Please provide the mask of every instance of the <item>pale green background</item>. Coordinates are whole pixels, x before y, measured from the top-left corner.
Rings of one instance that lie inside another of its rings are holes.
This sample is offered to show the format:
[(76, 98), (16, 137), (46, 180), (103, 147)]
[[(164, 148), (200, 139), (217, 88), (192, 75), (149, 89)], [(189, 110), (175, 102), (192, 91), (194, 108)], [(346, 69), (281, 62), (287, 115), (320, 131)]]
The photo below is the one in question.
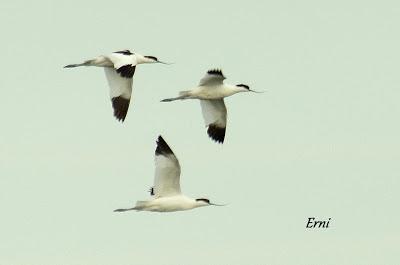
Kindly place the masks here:
[[(5, 0), (1, 2), (1, 57), (0, 210), (0, 265), (224, 264), (399, 264), (400, 231), (399, 226), (400, 115), (399, 90), (400, 5), (398, 1), (178, 1), (27, 1)], [(115, 208), (132, 206), (137, 199), (146, 199), (153, 180), (153, 158), (156, 136), (161, 133), (180, 159), (182, 167), (182, 189), (188, 196), (207, 197), (218, 203), (229, 203), (228, 207), (208, 207), (186, 212), (166, 214), (133, 212), (118, 214), (111, 212)], [(159, 103), (160, 99), (177, 95), (178, 91), (195, 86), (208, 68), (221, 67), (231, 84), (246, 83), (256, 90), (268, 90), (266, 94), (240, 94), (226, 100), (229, 114), (226, 142), (222, 147), (207, 138), (198, 101)], [(124, 125), (113, 120), (104, 71), (95, 68), (63, 69), (64, 65), (126, 48), (176, 63), (172, 66), (156, 65), (139, 65), (134, 78), (134, 100)], [(332, 219), (330, 229), (306, 230), (305, 224), (309, 216)]]

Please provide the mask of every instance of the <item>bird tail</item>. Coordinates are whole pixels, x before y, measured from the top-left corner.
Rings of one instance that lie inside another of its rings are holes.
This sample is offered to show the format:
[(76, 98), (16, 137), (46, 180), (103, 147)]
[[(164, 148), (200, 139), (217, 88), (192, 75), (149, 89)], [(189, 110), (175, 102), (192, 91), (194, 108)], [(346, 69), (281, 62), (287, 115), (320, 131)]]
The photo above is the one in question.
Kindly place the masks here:
[(81, 66), (88, 66), (93, 64), (94, 60), (88, 60), (84, 62), (79, 64), (70, 64), (63, 67), (65, 68), (73, 68)]
[(87, 60), (82, 63), (78, 64), (72, 64), (64, 66), (64, 68), (72, 68), (82, 66), (89, 66), (108, 67), (113, 67), (113, 63), (107, 58), (104, 56), (99, 56), (93, 59)]
[(83, 64), (72, 64), (64, 66), (64, 68), (72, 68), (76, 67), (83, 66)]
[(115, 212), (124, 212), (132, 210), (136, 210), (135, 207), (133, 208), (127, 208), (117, 209), (113, 211)]
[(132, 208), (127, 208), (117, 209), (113, 211), (115, 212), (124, 212), (133, 210), (140, 211), (144, 209), (147, 205), (147, 201), (137, 201), (136, 204), (136, 206)]
[(177, 100), (181, 100), (190, 98), (191, 95), (189, 90), (185, 91), (183, 91), (179, 92), (179, 96), (174, 98), (169, 98), (161, 100), (161, 102), (168, 102)]

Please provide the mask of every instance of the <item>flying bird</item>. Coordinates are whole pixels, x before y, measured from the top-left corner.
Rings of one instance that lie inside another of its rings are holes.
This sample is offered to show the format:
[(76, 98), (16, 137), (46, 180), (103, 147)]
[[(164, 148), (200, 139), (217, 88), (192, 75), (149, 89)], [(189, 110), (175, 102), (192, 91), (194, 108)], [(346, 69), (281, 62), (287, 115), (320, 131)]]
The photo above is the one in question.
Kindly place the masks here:
[(92, 66), (103, 67), (110, 89), (110, 95), (115, 118), (122, 122), (125, 120), (128, 110), (132, 94), (132, 79), (135, 72), (135, 69), (138, 64), (155, 63), (169, 64), (158, 60), (155, 56), (145, 56), (126, 50), (114, 52), (108, 55), (102, 55), (90, 60), (87, 60), (82, 63), (66, 65), (64, 68), (73, 68), (81, 66)]
[(201, 198), (194, 199), (186, 196), (181, 193), (180, 182), (180, 175), (181, 171), (178, 159), (163, 138), (160, 135), (157, 140), (157, 146), (155, 152), (155, 171), (154, 186), (149, 191), (151, 196), (152, 196), (150, 200), (136, 202), (136, 206), (132, 208), (120, 209), (113, 210), (116, 212), (123, 212), (132, 210), (141, 211), (164, 212), (182, 211), (210, 205), (219, 206), (223, 206), (223, 205), (211, 203), (209, 199)]
[(248, 85), (242, 84), (235, 85), (225, 84), (223, 79), (226, 79), (221, 70), (214, 69), (208, 71), (206, 75), (201, 79), (199, 85), (191, 90), (183, 91), (180, 92), (178, 97), (161, 100), (161, 102), (168, 102), (177, 100), (194, 99), (199, 99), (201, 104), (202, 112), (206, 127), (208, 127), (207, 132), (210, 138), (219, 143), (224, 143), (227, 121), (227, 110), (224, 102), (224, 98), (240, 92), (249, 92), (262, 93), (250, 89)]

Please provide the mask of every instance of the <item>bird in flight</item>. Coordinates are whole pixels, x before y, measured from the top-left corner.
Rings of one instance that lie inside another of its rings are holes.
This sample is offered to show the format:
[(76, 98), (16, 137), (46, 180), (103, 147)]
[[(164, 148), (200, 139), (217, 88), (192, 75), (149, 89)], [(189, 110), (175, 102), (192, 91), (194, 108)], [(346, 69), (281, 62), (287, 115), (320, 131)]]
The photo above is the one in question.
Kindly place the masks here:
[(226, 79), (221, 70), (214, 69), (208, 71), (204, 77), (200, 81), (199, 85), (191, 90), (183, 91), (180, 92), (178, 97), (164, 99), (160, 102), (168, 102), (177, 100), (194, 99), (199, 99), (201, 104), (202, 112), (206, 127), (208, 127), (207, 132), (211, 139), (219, 143), (224, 143), (227, 120), (227, 110), (224, 102), (224, 98), (240, 92), (248, 92), (263, 93), (257, 91), (251, 90), (248, 85), (241, 84), (235, 85), (225, 84), (223, 79)]
[(213, 205), (216, 206), (223, 206), (225, 205), (215, 204), (210, 202), (209, 199), (201, 198), (194, 199), (186, 196), (181, 193), (180, 182), (180, 175), (181, 171), (178, 159), (163, 138), (160, 135), (157, 140), (157, 146), (155, 152), (155, 171), (154, 186), (149, 190), (152, 197), (150, 200), (142, 201), (137, 201), (135, 207), (131, 208), (119, 209), (114, 210), (114, 212), (123, 212), (132, 210), (141, 211), (164, 212), (168, 212), (189, 210), (194, 208)]
[(92, 59), (84, 61), (83, 63), (66, 65), (64, 68), (73, 68), (81, 66), (92, 66), (103, 67), (110, 89), (110, 95), (115, 118), (122, 122), (125, 120), (128, 110), (132, 93), (132, 79), (135, 72), (135, 69), (138, 64), (155, 63), (169, 64), (158, 60), (155, 56), (145, 56), (126, 50), (114, 52), (108, 55), (102, 55)]

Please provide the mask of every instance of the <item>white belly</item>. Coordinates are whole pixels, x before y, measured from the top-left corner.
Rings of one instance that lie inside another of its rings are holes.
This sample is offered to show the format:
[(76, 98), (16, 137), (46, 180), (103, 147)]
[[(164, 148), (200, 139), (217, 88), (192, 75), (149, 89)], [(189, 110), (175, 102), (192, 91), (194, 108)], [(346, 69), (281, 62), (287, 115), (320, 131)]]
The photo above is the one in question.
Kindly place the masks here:
[(148, 206), (144, 209), (143, 210), (159, 212), (169, 212), (180, 211), (189, 210), (195, 208), (195, 205), (192, 200), (189, 199), (184, 196), (172, 196), (174, 197), (157, 198), (150, 202)]
[(193, 96), (193, 98), (203, 99), (207, 100), (212, 99), (221, 99), (230, 96), (234, 94), (232, 90), (224, 86), (202, 86), (195, 88), (191, 93)]

